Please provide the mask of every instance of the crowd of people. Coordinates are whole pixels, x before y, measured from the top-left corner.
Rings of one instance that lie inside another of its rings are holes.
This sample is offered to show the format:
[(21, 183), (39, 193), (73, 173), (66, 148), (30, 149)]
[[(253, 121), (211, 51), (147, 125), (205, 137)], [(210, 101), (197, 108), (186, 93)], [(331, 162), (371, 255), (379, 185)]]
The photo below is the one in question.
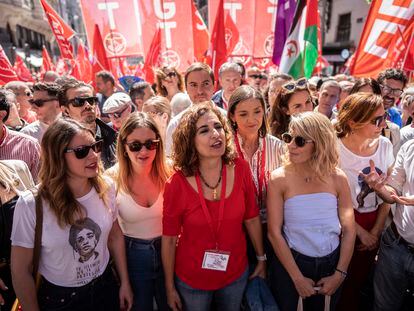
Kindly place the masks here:
[[(96, 75), (94, 87), (72, 77), (46, 73), (42, 81), (31, 84), (13, 80), (0, 88), (0, 240), (0, 305), (9, 311), (17, 297), (23, 310), (201, 310), (298, 310), (299, 306), (306, 310), (413, 310), (414, 279), (414, 86), (410, 86), (403, 71), (393, 68), (382, 71), (377, 78), (356, 78), (344, 75), (294, 79), (285, 73), (267, 74), (255, 66), (246, 69), (240, 63), (226, 62), (221, 66), (217, 78), (209, 66), (203, 63), (192, 63), (185, 72), (167, 66), (155, 69), (155, 83), (137, 82), (127, 90), (121, 88), (110, 72), (102, 71)], [(259, 288), (267, 292), (266, 300)]]

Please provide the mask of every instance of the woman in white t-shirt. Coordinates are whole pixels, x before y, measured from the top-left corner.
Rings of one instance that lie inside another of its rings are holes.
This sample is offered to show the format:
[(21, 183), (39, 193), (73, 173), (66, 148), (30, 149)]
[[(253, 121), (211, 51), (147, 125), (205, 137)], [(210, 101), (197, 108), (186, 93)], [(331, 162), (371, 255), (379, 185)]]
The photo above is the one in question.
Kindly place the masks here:
[(367, 93), (356, 93), (346, 97), (337, 117), (336, 129), (339, 140), (340, 160), (340, 167), (346, 174), (349, 180), (354, 208), (355, 220), (357, 224), (357, 238), (353, 257), (349, 269), (349, 276), (345, 282), (338, 308), (342, 310), (356, 310), (361, 306), (360, 293), (373, 267), (374, 260), (377, 253), (379, 238), (383, 230), (390, 206), (382, 201), (366, 183), (360, 173), (367, 174), (370, 170), (370, 160), (374, 161), (378, 174), (387, 174), (391, 170), (394, 160), (393, 147), (390, 141), (380, 134), (386, 125), (386, 113), (383, 106), (383, 100), (381, 96)]
[[(37, 296), (32, 271), (36, 220), (35, 199), (32, 192), (26, 192), (19, 198), (15, 209), (12, 233), (12, 250), (11, 259), (13, 282), (17, 296), (24, 310), (118, 310), (122, 308), (129, 310), (132, 305), (132, 292), (128, 277), (123, 236), (117, 221), (117, 210), (115, 202), (115, 187), (101, 175), (101, 166), (98, 155), (102, 147), (102, 141), (95, 141), (93, 133), (75, 121), (61, 119), (49, 127), (42, 140), (42, 161), (39, 177), (40, 182), (37, 195), (41, 197), (43, 218), (39, 268), (38, 272), (43, 277)], [(120, 280), (119, 290), (109, 263), (111, 254), (113, 257)]]
[(119, 131), (117, 146), (117, 156), (119, 163), (108, 172), (116, 180), (117, 188), (116, 200), (119, 211), (118, 220), (125, 237), (128, 271), (134, 293), (133, 310), (152, 311), (154, 297), (159, 310), (169, 310), (167, 303), (161, 257), (162, 214), (163, 206), (163, 195), (164, 185), (170, 174), (169, 169), (166, 162), (161, 134), (153, 118), (144, 113), (135, 113), (130, 115)]

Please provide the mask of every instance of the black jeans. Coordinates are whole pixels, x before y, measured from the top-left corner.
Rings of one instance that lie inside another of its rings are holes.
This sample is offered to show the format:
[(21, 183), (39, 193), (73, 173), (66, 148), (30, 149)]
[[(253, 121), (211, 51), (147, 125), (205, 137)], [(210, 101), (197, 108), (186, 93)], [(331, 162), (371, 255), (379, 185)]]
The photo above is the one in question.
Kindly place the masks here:
[(40, 310), (49, 311), (79, 311), (102, 310), (106, 310), (110, 311), (115, 310), (119, 310), (119, 303), (118, 286), (111, 268), (109, 264), (108, 266), (103, 274), (86, 285), (79, 287), (63, 287), (52, 284), (43, 278), (39, 289), (38, 298)]
[[(293, 311), (297, 310), (297, 307), (299, 296), (292, 280), (287, 272), (276, 256), (270, 263), (275, 273), (270, 276), (270, 281), (272, 292), (278, 305), (282, 311)], [(340, 247), (339, 247), (329, 255), (322, 257), (309, 257), (292, 250), (291, 251), (297, 265), (304, 276), (313, 280), (316, 282), (322, 278), (332, 275), (335, 271), (339, 259), (340, 251)], [(314, 295), (303, 300), (303, 306), (305, 311), (313, 310), (324, 311), (324, 296), (320, 295)], [(339, 288), (331, 298), (330, 310), (334, 310), (340, 294), (340, 290)]]

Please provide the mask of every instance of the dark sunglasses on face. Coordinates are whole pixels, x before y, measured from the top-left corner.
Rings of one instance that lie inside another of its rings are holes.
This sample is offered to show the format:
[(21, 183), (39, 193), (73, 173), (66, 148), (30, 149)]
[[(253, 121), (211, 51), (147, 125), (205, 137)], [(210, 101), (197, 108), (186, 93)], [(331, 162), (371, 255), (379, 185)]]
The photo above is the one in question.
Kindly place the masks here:
[(164, 79), (168, 77), (168, 78), (172, 78), (177, 76), (178, 75), (174, 72), (170, 72), (166, 74), (165, 75)]
[(97, 101), (98, 101), (97, 97), (93, 96), (89, 97), (75, 97), (74, 99), (68, 100), (68, 104), (72, 104), (74, 108), (75, 107), (80, 107), (84, 106), (87, 101), (91, 106), (96, 105)]
[(67, 153), (71, 153), (72, 151), (75, 155), (77, 159), (84, 159), (89, 153), (90, 149), (91, 149), (96, 153), (97, 153), (101, 152), (103, 143), (103, 140), (98, 140), (98, 141), (90, 145), (87, 145), (75, 148), (66, 148), (64, 152)]
[(126, 111), (129, 106), (128, 104), (125, 108), (120, 111), (115, 112), (111, 113), (108, 113), (109, 116), (114, 118), (117, 119), (121, 117), (124, 112), (125, 111)]
[(288, 133), (284, 133), (283, 135), (282, 133), (282, 139), (286, 144), (290, 144), (293, 139), (297, 147), (304, 147), (306, 143), (310, 143), (314, 142), (311, 140), (307, 140), (304, 138), (300, 136), (293, 137), (292, 135)]
[(295, 90), (297, 88), (302, 89), (306, 88), (307, 84), (307, 80), (306, 78), (302, 78), (295, 81), (289, 82), (283, 85), (282, 88), (287, 89), (285, 90), (291, 91)]
[(387, 119), (388, 115), (386, 112), (383, 116), (379, 116), (371, 120), (370, 123), (374, 125), (378, 128), (379, 128), (382, 123)]
[(131, 152), (137, 152), (141, 151), (142, 147), (144, 147), (144, 145), (147, 150), (154, 150), (158, 148), (160, 141), (161, 140), (147, 140), (143, 143), (142, 143), (138, 141), (134, 141), (126, 144)]
[(47, 102), (57, 100), (57, 98), (50, 98), (48, 99), (40, 99), (36, 100), (30, 99), (29, 102), (31, 105), (34, 105), (40, 108), (41, 107)]

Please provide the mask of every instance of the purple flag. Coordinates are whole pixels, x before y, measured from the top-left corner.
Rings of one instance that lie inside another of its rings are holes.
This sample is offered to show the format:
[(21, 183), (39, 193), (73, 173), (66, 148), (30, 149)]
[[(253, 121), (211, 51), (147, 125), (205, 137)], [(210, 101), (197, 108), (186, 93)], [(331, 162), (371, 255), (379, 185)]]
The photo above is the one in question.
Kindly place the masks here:
[(272, 60), (275, 65), (279, 66), (283, 51), (286, 39), (288, 35), (292, 22), (296, 8), (297, 1), (293, 0), (279, 0), (277, 7), (277, 12), (274, 35), (274, 43)]

